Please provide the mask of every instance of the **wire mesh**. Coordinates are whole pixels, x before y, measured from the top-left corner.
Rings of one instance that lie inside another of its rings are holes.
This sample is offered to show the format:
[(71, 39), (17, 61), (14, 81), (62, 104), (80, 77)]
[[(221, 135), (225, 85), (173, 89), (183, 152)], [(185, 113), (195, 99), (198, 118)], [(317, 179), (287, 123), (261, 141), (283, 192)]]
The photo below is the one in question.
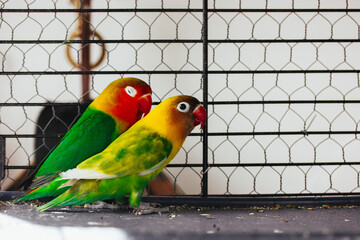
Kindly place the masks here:
[[(196, 130), (189, 136), (179, 154), (164, 171), (176, 190), (181, 189), (183, 195), (192, 196), (200, 201), (213, 196), (229, 198), (259, 196), (356, 195), (360, 192), (359, 180), (360, 172), (359, 110), (360, 96), (360, 4), (356, 1), (302, 1), (296, 0), (234, 1), (93, 1), (91, 9), (83, 8), (77, 9), (68, 1), (2, 1), (0, 12), (0, 52), (2, 60), (0, 76), (0, 104), (1, 190), (9, 190), (13, 184), (21, 180), (24, 171), (34, 168), (39, 151), (49, 150), (45, 139), (59, 140), (62, 134), (47, 134), (46, 129), (55, 120), (67, 130), (80, 115), (85, 104), (82, 99), (87, 93), (93, 100), (112, 80), (125, 76), (136, 76), (146, 81), (152, 86), (155, 105), (166, 98), (178, 94), (193, 95), (201, 100), (208, 112), (208, 123), (202, 131)], [(104, 50), (105, 60), (93, 69), (78, 69), (66, 60), (66, 47), (70, 49), (70, 55), (79, 65), (83, 46), (91, 46), (91, 63), (95, 62)], [(90, 38), (86, 40), (71, 37), (82, 13), (91, 13)], [(66, 122), (58, 116), (56, 108), (63, 106), (74, 108), (71, 122)], [(44, 125), (39, 124), (39, 114), (45, 107), (51, 110), (51, 116)], [(84, 74), (90, 77), (90, 88), (83, 92), (81, 79)], [(176, 197), (170, 195), (166, 200), (171, 201)], [(36, 138), (42, 143), (34, 146)]]

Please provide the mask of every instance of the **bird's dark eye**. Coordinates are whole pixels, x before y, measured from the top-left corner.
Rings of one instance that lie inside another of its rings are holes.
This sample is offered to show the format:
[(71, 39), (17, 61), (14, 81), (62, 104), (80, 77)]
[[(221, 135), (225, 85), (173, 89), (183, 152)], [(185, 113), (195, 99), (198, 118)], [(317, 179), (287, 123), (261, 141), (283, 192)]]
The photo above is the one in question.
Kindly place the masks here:
[(132, 97), (134, 97), (135, 96), (137, 92), (136, 89), (132, 88), (134, 87), (128, 86), (125, 88), (126, 93)]
[(181, 102), (177, 105), (177, 109), (181, 112), (185, 112), (184, 113), (189, 111), (190, 107), (190, 105), (186, 102)]

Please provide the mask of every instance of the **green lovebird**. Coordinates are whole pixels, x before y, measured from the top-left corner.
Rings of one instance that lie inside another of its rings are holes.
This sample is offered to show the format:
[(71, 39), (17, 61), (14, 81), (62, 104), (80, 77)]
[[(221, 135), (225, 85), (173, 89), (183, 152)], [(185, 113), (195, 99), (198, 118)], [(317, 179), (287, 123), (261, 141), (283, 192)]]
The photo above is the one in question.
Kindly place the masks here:
[(79, 164), (85, 160), (101, 152), (121, 134), (150, 111), (152, 104), (151, 96), (152, 92), (150, 86), (140, 79), (134, 78), (123, 78), (114, 81), (108, 85), (98, 97), (90, 104), (81, 117), (71, 128), (61, 140), (57, 147), (52, 150), (38, 170), (29, 191), (15, 201), (25, 201), (43, 197), (58, 196), (66, 190), (58, 187), (62, 184), (60, 181), (51, 181), (58, 177), (60, 173), (76, 167)]
[(130, 206), (135, 208), (139, 207), (142, 194), (149, 181), (161, 172), (164, 168), (177, 154), (186, 138), (195, 127), (200, 124), (201, 128), (204, 126), (206, 119), (206, 112), (204, 108), (196, 98), (189, 96), (181, 95), (166, 99), (157, 106), (146, 116), (137, 122), (130, 128), (115, 140), (102, 152), (84, 161), (75, 168), (61, 173), (59, 178), (52, 181), (64, 183), (58, 189), (66, 189), (66, 191), (51, 201), (42, 206), (38, 207), (38, 210), (43, 211), (56, 206), (60, 206), (71, 205), (75, 206), (88, 203), (110, 199), (120, 199), (128, 195)]

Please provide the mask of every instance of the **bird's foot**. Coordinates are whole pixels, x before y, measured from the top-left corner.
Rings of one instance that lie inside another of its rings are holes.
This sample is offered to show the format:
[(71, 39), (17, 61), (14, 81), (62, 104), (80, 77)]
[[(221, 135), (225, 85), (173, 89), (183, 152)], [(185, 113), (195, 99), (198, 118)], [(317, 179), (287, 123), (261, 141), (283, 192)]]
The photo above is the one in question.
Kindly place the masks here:
[(95, 201), (97, 202), (89, 203), (84, 205), (84, 208), (95, 209), (121, 209), (125, 207), (125, 206), (118, 202), (114, 203), (116, 204), (107, 203), (103, 201)]
[(169, 207), (161, 207), (160, 204), (152, 203), (141, 203), (139, 207), (135, 208), (134, 207), (134, 211), (135, 215), (146, 215), (154, 213), (158, 213), (160, 215), (163, 213), (169, 212)]

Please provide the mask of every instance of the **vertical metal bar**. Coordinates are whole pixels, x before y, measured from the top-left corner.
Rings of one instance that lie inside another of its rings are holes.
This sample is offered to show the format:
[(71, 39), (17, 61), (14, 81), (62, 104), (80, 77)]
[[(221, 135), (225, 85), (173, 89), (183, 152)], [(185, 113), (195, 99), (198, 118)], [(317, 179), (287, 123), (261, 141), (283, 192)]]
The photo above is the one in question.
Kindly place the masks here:
[[(91, 34), (90, 25), (90, 12), (82, 12), (80, 13), (81, 25), (81, 37), (80, 35), (81, 40), (89, 40), (90, 34)], [(82, 43), (81, 54), (81, 61), (80, 66), (82, 71), (89, 71), (91, 67), (90, 66), (90, 44), (88, 43)], [(82, 86), (83, 102), (88, 102), (90, 99), (89, 91), (90, 87), (89, 82), (89, 75), (87, 74), (83, 74), (82, 77)], [(91, 1), (89, 0), (80, 0), (80, 8), (83, 9), (90, 9), (91, 7)]]
[[(203, 73), (202, 77), (203, 81), (203, 106), (208, 114), (208, 0), (203, 0), (203, 23), (202, 30), (203, 52)], [(205, 199), (208, 195), (208, 139), (208, 129), (207, 124), (205, 124), (202, 135), (203, 141), (203, 166), (202, 173), (203, 171), (202, 186), (202, 195)]]
[(1, 136), (0, 137), (0, 180), (4, 179), (5, 177), (5, 138)]

